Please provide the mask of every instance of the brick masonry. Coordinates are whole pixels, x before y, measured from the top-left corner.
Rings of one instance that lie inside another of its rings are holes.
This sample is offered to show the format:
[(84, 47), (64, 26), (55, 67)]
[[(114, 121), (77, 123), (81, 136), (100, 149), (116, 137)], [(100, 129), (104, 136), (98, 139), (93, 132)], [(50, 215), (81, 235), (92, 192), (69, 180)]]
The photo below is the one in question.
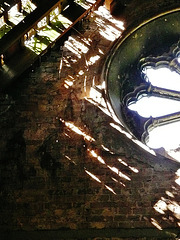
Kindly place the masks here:
[[(140, 147), (129, 138), (126, 130), (113, 119), (109, 110), (107, 103), (104, 98), (103, 81), (101, 77), (101, 73), (105, 58), (115, 39), (120, 36), (123, 30), (123, 26), (119, 21), (119, 26), (106, 9), (102, 5), (98, 10), (87, 17), (65, 42), (64, 46), (56, 45), (48, 54), (44, 55), (39, 66), (33, 66), (28, 73), (24, 74), (7, 92), (1, 94), (0, 143), (0, 210), (1, 214), (0, 223), (0, 231), (21, 230), (29, 231), (40, 230), (51, 230), (68, 229), (72, 230), (95, 229), (101, 230), (116, 229), (152, 229), (160, 231), (164, 229), (178, 229), (180, 225), (179, 186), (179, 164), (163, 157), (154, 156)], [(174, 234), (170, 231), (169, 239), (174, 239)], [(121, 239), (113, 238), (92, 238), (95, 239)], [(147, 239), (142, 236), (137, 239)], [(87, 239), (84, 235), (81, 239)]]

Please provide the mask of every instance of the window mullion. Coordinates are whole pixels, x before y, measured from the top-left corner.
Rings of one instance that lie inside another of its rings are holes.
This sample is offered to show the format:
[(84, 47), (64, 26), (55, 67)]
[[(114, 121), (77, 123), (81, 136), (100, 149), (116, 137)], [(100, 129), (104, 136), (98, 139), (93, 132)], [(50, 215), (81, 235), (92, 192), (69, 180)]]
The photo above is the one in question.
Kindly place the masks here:
[(152, 94), (153, 96), (157, 96), (171, 99), (175, 100), (179, 100), (180, 102), (180, 92), (178, 91), (176, 91), (168, 89), (158, 87), (154, 86), (150, 85), (152, 86), (148, 89), (148, 92)]
[(177, 113), (174, 113), (166, 115), (160, 117), (152, 118), (152, 124), (150, 124), (154, 127), (161, 126), (167, 124), (169, 124), (173, 122), (180, 121), (180, 112), (175, 112)]

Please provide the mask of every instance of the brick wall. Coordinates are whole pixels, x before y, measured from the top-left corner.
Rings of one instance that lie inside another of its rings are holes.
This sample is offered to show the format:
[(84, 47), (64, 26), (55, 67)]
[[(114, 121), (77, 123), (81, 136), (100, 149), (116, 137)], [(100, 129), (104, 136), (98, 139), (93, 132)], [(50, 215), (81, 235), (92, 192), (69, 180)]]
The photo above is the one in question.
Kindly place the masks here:
[(97, 239), (120, 239), (124, 238), (135, 239), (175, 239), (180, 225), (179, 186), (179, 164), (168, 159), (155, 156), (142, 148), (130, 139), (126, 130), (113, 119), (112, 114), (104, 97), (103, 83), (100, 76), (105, 58), (114, 40), (122, 34), (123, 26), (121, 22), (117, 23), (103, 6), (97, 11), (92, 14), (80, 24), (79, 30), (72, 33), (63, 46), (57, 45), (41, 59), (41, 65), (32, 68), (30, 72), (21, 77), (7, 92), (1, 94), (0, 143), (0, 209), (1, 213), (0, 228), (5, 239)]

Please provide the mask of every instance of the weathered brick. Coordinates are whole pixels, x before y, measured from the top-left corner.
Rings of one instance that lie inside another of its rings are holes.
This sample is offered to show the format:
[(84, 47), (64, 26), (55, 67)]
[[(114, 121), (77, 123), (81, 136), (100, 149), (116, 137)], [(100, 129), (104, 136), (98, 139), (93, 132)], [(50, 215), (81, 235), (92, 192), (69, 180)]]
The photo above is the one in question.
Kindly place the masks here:
[[(179, 185), (175, 183), (176, 175), (179, 165), (167, 159), (162, 160), (139, 149), (132, 141), (109, 125), (114, 120), (101, 110), (103, 97), (103, 95), (99, 104), (89, 96), (92, 86), (101, 84), (101, 72), (105, 57), (113, 44), (99, 33), (106, 30), (105, 26), (118, 27), (103, 14), (93, 13), (89, 18), (88, 26), (82, 34), (74, 33), (72, 37), (83, 44), (85, 40), (90, 43), (88, 52), (82, 54), (80, 59), (64, 46), (61, 53), (53, 48), (50, 53), (44, 57), (40, 67), (29, 73), (21, 82), (17, 82), (13, 90), (9, 90), (8, 94), (12, 95), (14, 106), (0, 120), (0, 191), (0, 210), (2, 216), (0, 220), (0, 229), (10, 230), (14, 229), (19, 230), (76, 229), (101, 229), (105, 230), (125, 228), (150, 229), (155, 227), (151, 222), (152, 217), (164, 228), (178, 228), (178, 218), (173, 211), (180, 201), (179, 196)], [(176, 5), (176, 1), (169, 0), (165, 1), (156, 0), (148, 8), (150, 1), (142, 1), (144, 13), (132, 7), (134, 3), (129, 6), (129, 12), (125, 12), (125, 16), (129, 16), (129, 25), (136, 16), (145, 14), (149, 15), (154, 7), (155, 11), (169, 3)], [(172, 204), (163, 214), (155, 210), (154, 205), (161, 199)], [(86, 62), (92, 57), (97, 55), (101, 58), (94, 64)], [(61, 74), (58, 75), (59, 62), (63, 53), (63, 63)], [(104, 238), (87, 238), (91, 240), (113, 240), (122, 238)], [(72, 81), (72, 86), (65, 85), (66, 81)], [(70, 37), (67, 41), (73, 45)], [(21, 138), (17, 138), (20, 131)], [(93, 150), (95, 155), (89, 153)], [(117, 38), (121, 33), (120, 29)], [(137, 238), (145, 240), (147, 238)], [(109, 15), (109, 19), (113, 17)]]

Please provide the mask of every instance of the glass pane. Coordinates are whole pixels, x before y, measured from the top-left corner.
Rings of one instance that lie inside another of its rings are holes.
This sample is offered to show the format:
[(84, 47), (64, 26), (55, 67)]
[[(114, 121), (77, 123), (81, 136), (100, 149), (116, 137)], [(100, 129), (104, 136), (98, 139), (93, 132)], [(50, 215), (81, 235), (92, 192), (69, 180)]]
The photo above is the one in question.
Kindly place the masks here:
[(149, 132), (149, 140), (147, 141), (147, 145), (151, 148), (155, 149), (163, 147), (170, 156), (179, 161), (180, 161), (180, 134), (179, 136), (180, 128), (180, 122), (176, 122), (168, 124), (167, 124), (153, 129), (153, 130)]
[(130, 110), (137, 111), (140, 116), (144, 117), (148, 117), (152, 116), (153, 117), (157, 117), (170, 114), (172, 113), (179, 112), (180, 110), (180, 101), (178, 101), (170, 99), (163, 98), (151, 96), (149, 97), (146, 96), (138, 99), (137, 102), (130, 104), (128, 107)]
[(179, 91), (180, 91), (180, 75), (174, 71), (171, 71), (169, 68), (165, 67), (160, 68), (156, 69), (155, 69), (151, 67), (147, 67), (143, 69), (143, 73), (145, 73), (147, 77), (147, 80), (154, 86), (155, 86), (172, 90)]

